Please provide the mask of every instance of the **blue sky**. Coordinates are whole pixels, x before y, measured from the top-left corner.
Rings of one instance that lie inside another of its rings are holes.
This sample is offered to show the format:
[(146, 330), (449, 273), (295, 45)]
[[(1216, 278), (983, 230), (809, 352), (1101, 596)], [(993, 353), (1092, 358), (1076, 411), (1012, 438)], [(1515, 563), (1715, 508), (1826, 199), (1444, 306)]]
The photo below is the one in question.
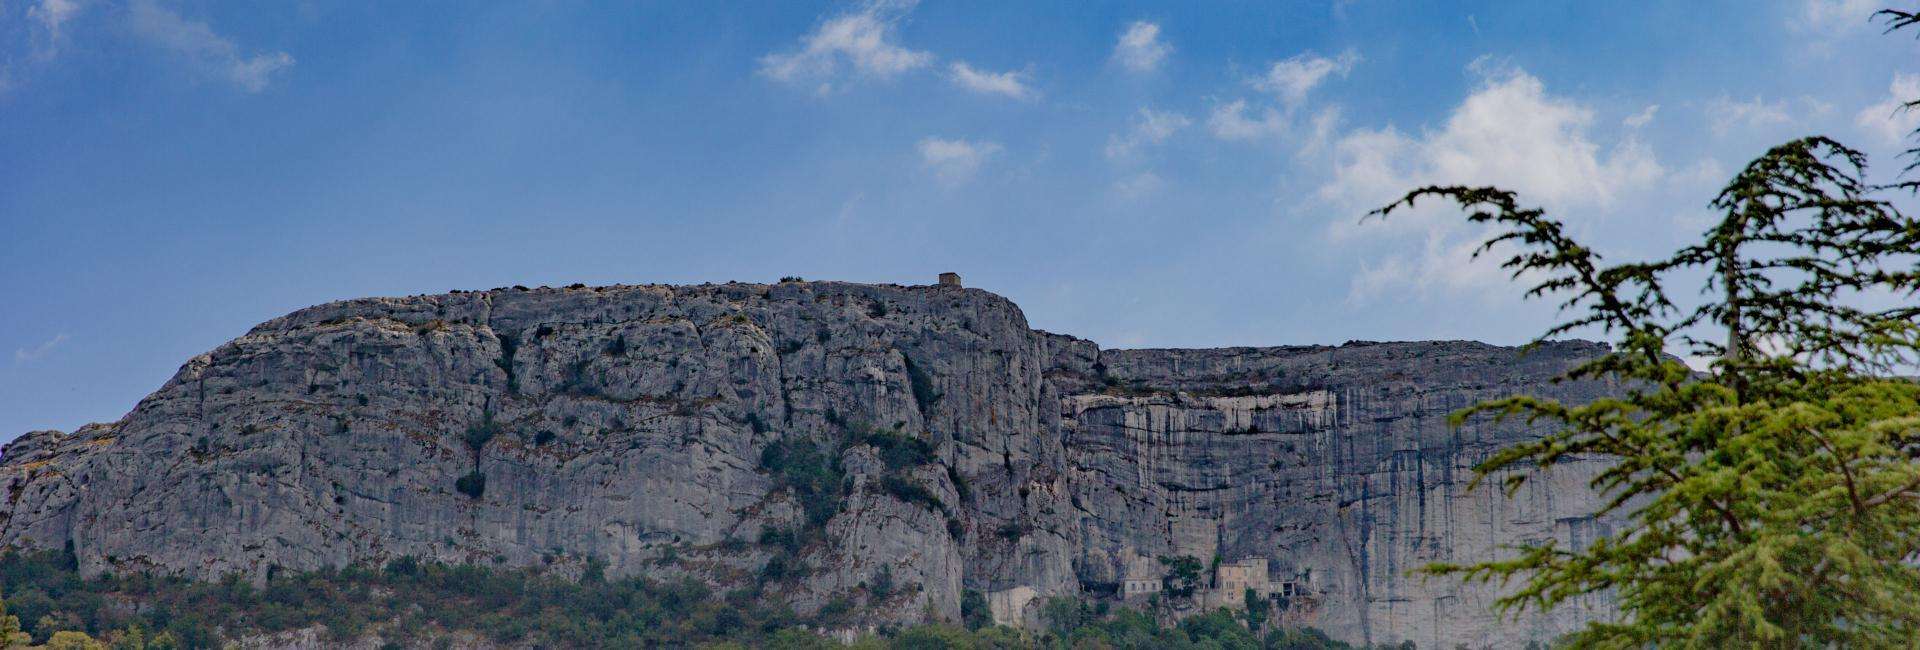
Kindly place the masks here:
[(1617, 258), (1657, 253), (1701, 230), (1713, 190), (1746, 161), (1786, 138), (1824, 132), (1871, 151), (1891, 173), (1901, 134), (1920, 117), (1892, 114), (1890, 100), (1920, 96), (1920, 40), (1880, 34), (1864, 1), (1697, 2), (977, 3), (232, 3), (156, 0), (0, 0), (0, 436), (116, 419), (193, 356), (290, 310), (334, 299), (507, 286), (816, 278), (924, 284), (946, 269), (1020, 303), (1034, 326), (1118, 347), (1256, 345), (1447, 337), (1521, 343), (1551, 321), (1546, 306), (1521, 302), (1496, 269), (1463, 257), (1477, 232), (1441, 210), (1362, 224), (1360, 214), (1419, 182), (1495, 182), (1520, 190)]

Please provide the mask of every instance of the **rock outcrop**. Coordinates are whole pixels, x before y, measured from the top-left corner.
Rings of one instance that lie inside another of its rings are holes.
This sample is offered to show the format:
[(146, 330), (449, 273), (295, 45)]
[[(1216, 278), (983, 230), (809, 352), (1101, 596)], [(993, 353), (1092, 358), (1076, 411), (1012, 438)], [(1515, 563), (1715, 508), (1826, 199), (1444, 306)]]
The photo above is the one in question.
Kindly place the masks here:
[[(1472, 465), (1503, 445), (1540, 433), (1518, 423), (1447, 426), (1448, 413), (1483, 399), (1523, 392), (1579, 401), (1603, 394), (1609, 386), (1550, 380), (1605, 347), (1574, 341), (1526, 352), (1464, 341), (1197, 350), (1102, 350), (1089, 341), (1032, 330), (1014, 304), (984, 290), (817, 282), (783, 283), (505, 290), (335, 302), (280, 317), (192, 361), (118, 423), (22, 435), (0, 457), (0, 546), (73, 549), (84, 572), (147, 570), (203, 577), (251, 575), (403, 557), (578, 571), (592, 563), (615, 575), (690, 575), (722, 585), (761, 579), (771, 561), (808, 568), (777, 573), (776, 589), (806, 612), (841, 598), (875, 621), (959, 616), (963, 589), (981, 591), (1017, 619), (1049, 595), (1115, 595), (1121, 582), (1163, 556), (1268, 560), (1274, 579), (1290, 582), (1282, 616), (1354, 642), (1511, 647), (1554, 637), (1606, 608), (1597, 602), (1502, 622), (1488, 609), (1498, 587), (1408, 575), (1426, 561), (1496, 558), (1504, 545), (1547, 538), (1578, 545), (1612, 525), (1589, 516), (1599, 502), (1585, 485), (1593, 466), (1567, 464), (1510, 499), (1491, 489), (1467, 491)], [(804, 439), (829, 452), (844, 481), (818, 522), (802, 495), (762, 465), (769, 445)], [(811, 530), (797, 550), (761, 543), (767, 532)], [(890, 438), (927, 442), (920, 458), (885, 447)]]

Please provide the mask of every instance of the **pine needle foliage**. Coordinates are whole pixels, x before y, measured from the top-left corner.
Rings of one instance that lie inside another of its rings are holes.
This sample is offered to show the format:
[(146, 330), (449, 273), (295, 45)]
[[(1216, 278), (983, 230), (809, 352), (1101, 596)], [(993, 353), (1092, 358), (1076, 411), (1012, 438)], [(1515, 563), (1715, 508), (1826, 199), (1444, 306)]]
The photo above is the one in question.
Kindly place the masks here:
[[(1910, 11), (1895, 9), (1885, 9), (1874, 13), (1873, 18), (1886, 24), (1886, 32), (1891, 33), (1914, 27), (1916, 34), (1920, 36), (1920, 10)], [(1910, 175), (1920, 170), (1920, 143), (1904, 152), (1910, 160), (1904, 171)], [(1920, 179), (1909, 179), (1897, 184), (1896, 187), (1920, 193)], [(1897, 110), (1904, 111), (1920, 110), (1920, 97), (1900, 104)], [(1910, 139), (1920, 140), (1920, 133), (1910, 134)]]
[[(1710, 204), (1723, 216), (1699, 241), (1653, 261), (1609, 263), (1538, 208), (1523, 207), (1514, 193), (1491, 187), (1424, 187), (1373, 213), (1381, 218), (1428, 198), (1452, 201), (1493, 233), (1474, 254), (1515, 251), (1501, 263), (1532, 297), (1556, 299), (1566, 319), (1539, 339), (1599, 330), (1614, 340), (1613, 351), (1571, 370), (1565, 379), (1612, 382), (1616, 396), (1577, 405), (1522, 395), (1483, 403), (1453, 415), (1456, 426), (1471, 418), (1513, 419), (1550, 426), (1554, 433), (1497, 452), (1476, 467), (1474, 484), (1495, 481), (1510, 494), (1538, 474), (1575, 459), (1609, 461), (1590, 486), (1607, 497), (1603, 512), (1625, 514), (1627, 526), (1580, 549), (1550, 542), (1517, 547), (1507, 560), (1464, 564), (1441, 562), (1423, 568), (1429, 574), (1518, 585), (1495, 603), (1500, 610), (1545, 609), (1584, 595), (1611, 595), (1620, 609), (1617, 618), (1594, 622), (1565, 640), (1576, 648), (1907, 647), (1920, 631), (1920, 384), (1902, 376), (1919, 362), (1920, 223), (1879, 197), (1893, 187), (1868, 184), (1865, 155), (1820, 136), (1779, 145), (1745, 167)], [(1717, 359), (1705, 372), (1694, 371), (1669, 351)], [(1698, 295), (1675, 294), (1681, 286), (1699, 287)]]

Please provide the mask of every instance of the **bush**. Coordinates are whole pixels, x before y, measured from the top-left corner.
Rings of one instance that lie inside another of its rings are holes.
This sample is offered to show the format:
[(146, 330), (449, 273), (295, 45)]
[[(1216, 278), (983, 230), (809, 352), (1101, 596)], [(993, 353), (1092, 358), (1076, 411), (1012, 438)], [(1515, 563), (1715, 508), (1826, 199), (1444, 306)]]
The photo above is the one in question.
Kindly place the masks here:
[(456, 480), (455, 489), (473, 499), (479, 499), (484, 495), (486, 484), (486, 476), (478, 471), (473, 471)]
[(485, 445), (499, 433), (499, 427), (488, 414), (481, 423), (468, 427), (463, 436), (464, 441), (470, 450), (478, 457)]
[(887, 600), (894, 593), (895, 582), (891, 566), (883, 565), (874, 575), (868, 583), (867, 588), (872, 602), (879, 602)]
[(910, 477), (896, 473), (885, 476), (880, 483), (882, 490), (894, 498), (906, 503), (917, 505), (945, 513), (946, 505), (937, 496)]
[(782, 583), (792, 579), (800, 578), (810, 574), (810, 570), (798, 559), (790, 555), (782, 554), (776, 554), (763, 564), (758, 575), (758, 582), (761, 586)]
[(815, 617), (819, 622), (830, 624), (841, 622), (845, 617), (851, 613), (853, 605), (850, 601), (843, 597), (836, 597), (821, 607)]
[(745, 416), (744, 419), (753, 433), (758, 434), (765, 433), (771, 429), (760, 416), (757, 412), (748, 411)]
[(829, 456), (817, 445), (805, 439), (786, 439), (773, 442), (761, 451), (760, 468), (774, 477), (776, 490), (785, 489), (792, 492), (803, 508), (809, 528), (821, 527), (842, 509), (844, 502), (844, 474), (837, 456)]
[(970, 486), (966, 479), (955, 466), (949, 465), (946, 469), (947, 475), (955, 490), (958, 498), (963, 504), (971, 500), (970, 493), (971, 495)]
[(963, 591), (961, 602), (961, 614), (964, 625), (970, 630), (976, 630), (992, 624), (990, 605), (984, 595), (978, 591), (969, 589)]
[(944, 396), (933, 388), (932, 380), (928, 374), (913, 362), (912, 358), (903, 354), (902, 358), (909, 380), (911, 391), (922, 416), (929, 414), (933, 405)]
[(849, 444), (859, 443), (874, 447), (879, 456), (890, 472), (931, 464), (938, 460), (931, 444), (924, 440), (894, 431), (878, 431), (857, 427), (849, 434)]
[(384, 570), (389, 576), (410, 576), (417, 575), (420, 570), (420, 565), (415, 557), (408, 555), (391, 560), (385, 565)]

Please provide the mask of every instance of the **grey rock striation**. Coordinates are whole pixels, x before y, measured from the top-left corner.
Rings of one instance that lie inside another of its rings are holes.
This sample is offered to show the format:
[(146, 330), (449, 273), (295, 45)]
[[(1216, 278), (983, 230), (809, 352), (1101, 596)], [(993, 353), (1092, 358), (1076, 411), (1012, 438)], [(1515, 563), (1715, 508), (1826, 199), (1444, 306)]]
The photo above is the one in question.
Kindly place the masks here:
[[(838, 455), (845, 495), (806, 545), (780, 561), (799, 563), (775, 587), (805, 612), (844, 598), (872, 622), (959, 617), (963, 589), (992, 595), (1006, 621), (1031, 620), (1037, 596), (1107, 594), (1162, 556), (1268, 560), (1274, 577), (1294, 583), (1281, 617), (1355, 642), (1514, 647), (1554, 637), (1607, 608), (1598, 601), (1502, 621), (1488, 608), (1499, 587), (1408, 575), (1423, 562), (1497, 558), (1506, 544), (1553, 539), (1577, 545), (1614, 525), (1590, 516), (1600, 501), (1585, 487), (1596, 466), (1569, 463), (1508, 499), (1495, 489), (1467, 490), (1472, 465), (1503, 445), (1542, 433), (1519, 423), (1447, 425), (1447, 414), (1479, 400), (1523, 392), (1579, 401), (1607, 393), (1609, 385), (1551, 380), (1606, 348), (1587, 342), (1550, 343), (1529, 352), (1465, 341), (1192, 350), (1102, 350), (1089, 341), (1032, 330), (1016, 305), (985, 290), (786, 281), (778, 284), (515, 289), (333, 302), (277, 318), (191, 361), (118, 423), (25, 434), (0, 452), (0, 546), (73, 549), (84, 572), (151, 570), (203, 578), (383, 561), (401, 556), (576, 572), (595, 562), (612, 575), (691, 576), (725, 586), (756, 579), (779, 552), (760, 542), (764, 531), (806, 528), (806, 505), (760, 464), (776, 442), (809, 439)], [(902, 466), (849, 431), (890, 431), (928, 443), (932, 458)]]

